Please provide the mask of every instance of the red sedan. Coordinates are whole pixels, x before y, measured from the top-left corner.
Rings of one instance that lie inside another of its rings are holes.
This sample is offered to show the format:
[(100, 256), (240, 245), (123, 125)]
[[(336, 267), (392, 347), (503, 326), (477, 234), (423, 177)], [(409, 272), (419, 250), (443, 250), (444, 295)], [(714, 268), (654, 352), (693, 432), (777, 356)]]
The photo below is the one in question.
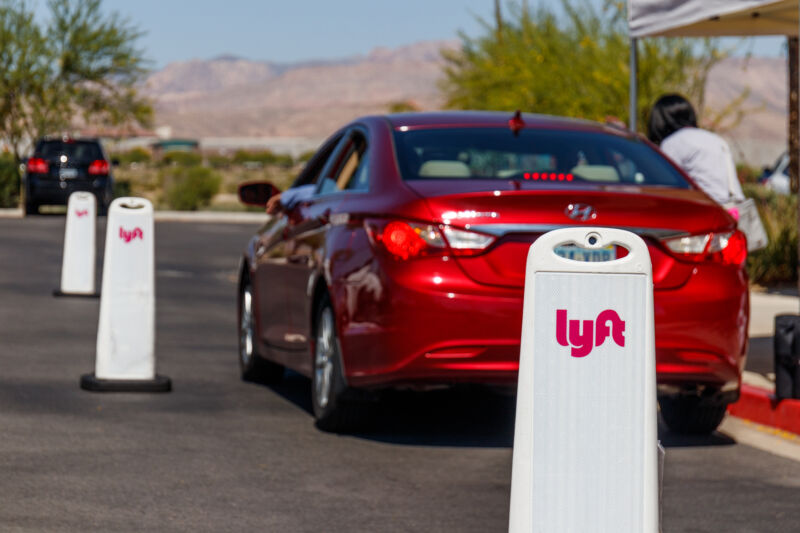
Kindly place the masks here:
[[(737, 399), (747, 346), (748, 280), (743, 267), (747, 246), (733, 219), (647, 141), (624, 131), (594, 123), (541, 116), (475, 112), (376, 115), (351, 122), (327, 140), (280, 200), (280, 211), (253, 236), (244, 254), (239, 285), (240, 361), (243, 379), (274, 383), (288, 367), (311, 378), (313, 410), (320, 428), (337, 431), (355, 426), (380, 389), (402, 386), (420, 387), (465, 382), (514, 386), (517, 380), (525, 261), (530, 244), (542, 233), (565, 226), (586, 225), (624, 228), (640, 235), (648, 243), (653, 265), (659, 399), (664, 420), (674, 431), (700, 433), (713, 431), (721, 421), (727, 404)], [(250, 183), (239, 189), (243, 202), (263, 206), (277, 191), (267, 183)], [(624, 248), (599, 250), (565, 249), (559, 252), (576, 260), (607, 261), (625, 254)]]

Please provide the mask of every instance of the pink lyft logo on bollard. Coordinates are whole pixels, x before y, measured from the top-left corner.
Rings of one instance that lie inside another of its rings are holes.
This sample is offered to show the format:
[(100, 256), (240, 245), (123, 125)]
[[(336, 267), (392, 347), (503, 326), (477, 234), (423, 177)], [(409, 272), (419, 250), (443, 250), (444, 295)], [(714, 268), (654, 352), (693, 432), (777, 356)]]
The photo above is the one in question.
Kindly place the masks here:
[(127, 243), (137, 238), (143, 241), (143, 230), (137, 227), (131, 231), (128, 231), (121, 227), (120, 228), (119, 233), (119, 237)]
[[(563, 346), (571, 346), (571, 356), (581, 358), (590, 354), (594, 348), (601, 346), (609, 335), (613, 338), (614, 342), (621, 347), (625, 347), (625, 321), (621, 320), (618, 314), (612, 310), (605, 310), (600, 313), (595, 321), (584, 320), (582, 332), (580, 326), (580, 320), (567, 320), (567, 310), (559, 309), (556, 313), (556, 341)], [(611, 328), (606, 324), (611, 321)]]
[(80, 218), (88, 215), (88, 210), (86, 209), (82, 209), (84, 210), (76, 210), (75, 212), (76, 216)]

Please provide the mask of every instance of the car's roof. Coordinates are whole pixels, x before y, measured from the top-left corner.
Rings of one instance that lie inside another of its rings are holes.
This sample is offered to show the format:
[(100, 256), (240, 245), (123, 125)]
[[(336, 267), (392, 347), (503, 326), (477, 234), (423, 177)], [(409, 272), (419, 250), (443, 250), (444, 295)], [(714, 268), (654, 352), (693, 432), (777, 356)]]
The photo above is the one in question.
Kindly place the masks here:
[[(410, 129), (420, 129), (438, 127), (509, 127), (509, 121), (514, 116), (514, 112), (472, 111), (438, 111), (433, 112), (399, 113), (385, 116), (394, 129), (406, 127)], [(542, 129), (550, 129), (592, 131), (615, 134), (633, 138), (635, 134), (616, 126), (602, 124), (586, 120), (560, 117), (539, 114), (523, 113), (521, 117), (527, 127)]]

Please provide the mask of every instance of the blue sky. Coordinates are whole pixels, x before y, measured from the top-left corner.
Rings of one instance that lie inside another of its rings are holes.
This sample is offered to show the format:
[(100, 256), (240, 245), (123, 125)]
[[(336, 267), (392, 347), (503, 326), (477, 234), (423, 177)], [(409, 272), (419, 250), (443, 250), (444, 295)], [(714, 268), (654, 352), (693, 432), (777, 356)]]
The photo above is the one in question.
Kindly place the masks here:
[[(232, 54), (250, 59), (289, 62), (301, 60), (338, 58), (367, 53), (377, 46), (394, 47), (423, 40), (456, 39), (459, 31), (478, 36), (483, 31), (475, 16), (491, 19), (494, 0), (163, 0), (103, 0), (104, 9), (116, 11), (125, 16), (146, 33), (139, 43), (157, 69), (170, 62), (196, 58), (205, 59), (225, 54)], [(781, 38), (759, 38), (752, 41), (753, 54), (775, 56), (781, 52)], [(38, 0), (39, 7), (43, 12), (44, 0)], [(602, 0), (589, 0), (596, 5), (602, 4)], [(538, 0), (530, 0), (532, 6)]]

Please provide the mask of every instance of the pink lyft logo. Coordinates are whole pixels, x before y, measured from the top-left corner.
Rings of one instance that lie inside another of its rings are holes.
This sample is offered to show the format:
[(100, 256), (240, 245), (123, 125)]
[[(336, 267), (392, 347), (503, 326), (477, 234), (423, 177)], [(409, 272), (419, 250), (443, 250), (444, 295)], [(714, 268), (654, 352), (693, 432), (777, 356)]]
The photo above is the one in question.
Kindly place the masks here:
[(134, 239), (138, 238), (143, 241), (143, 231), (137, 227), (131, 231), (128, 231), (121, 227), (120, 226), (119, 233), (119, 237), (127, 243)]
[[(625, 347), (625, 321), (621, 320), (618, 314), (612, 310), (605, 310), (600, 313), (595, 321), (583, 320), (583, 327), (581, 332), (580, 320), (567, 320), (567, 310), (561, 309), (557, 311), (556, 324), (556, 341), (563, 346), (572, 346), (571, 353), (572, 357), (581, 358), (589, 355), (595, 346), (601, 346), (609, 335), (613, 338), (614, 342), (621, 347)], [(612, 327), (607, 326), (609, 321)]]
[(76, 216), (80, 218), (88, 215), (88, 210), (86, 209), (82, 209), (84, 210), (76, 210), (75, 212)]

